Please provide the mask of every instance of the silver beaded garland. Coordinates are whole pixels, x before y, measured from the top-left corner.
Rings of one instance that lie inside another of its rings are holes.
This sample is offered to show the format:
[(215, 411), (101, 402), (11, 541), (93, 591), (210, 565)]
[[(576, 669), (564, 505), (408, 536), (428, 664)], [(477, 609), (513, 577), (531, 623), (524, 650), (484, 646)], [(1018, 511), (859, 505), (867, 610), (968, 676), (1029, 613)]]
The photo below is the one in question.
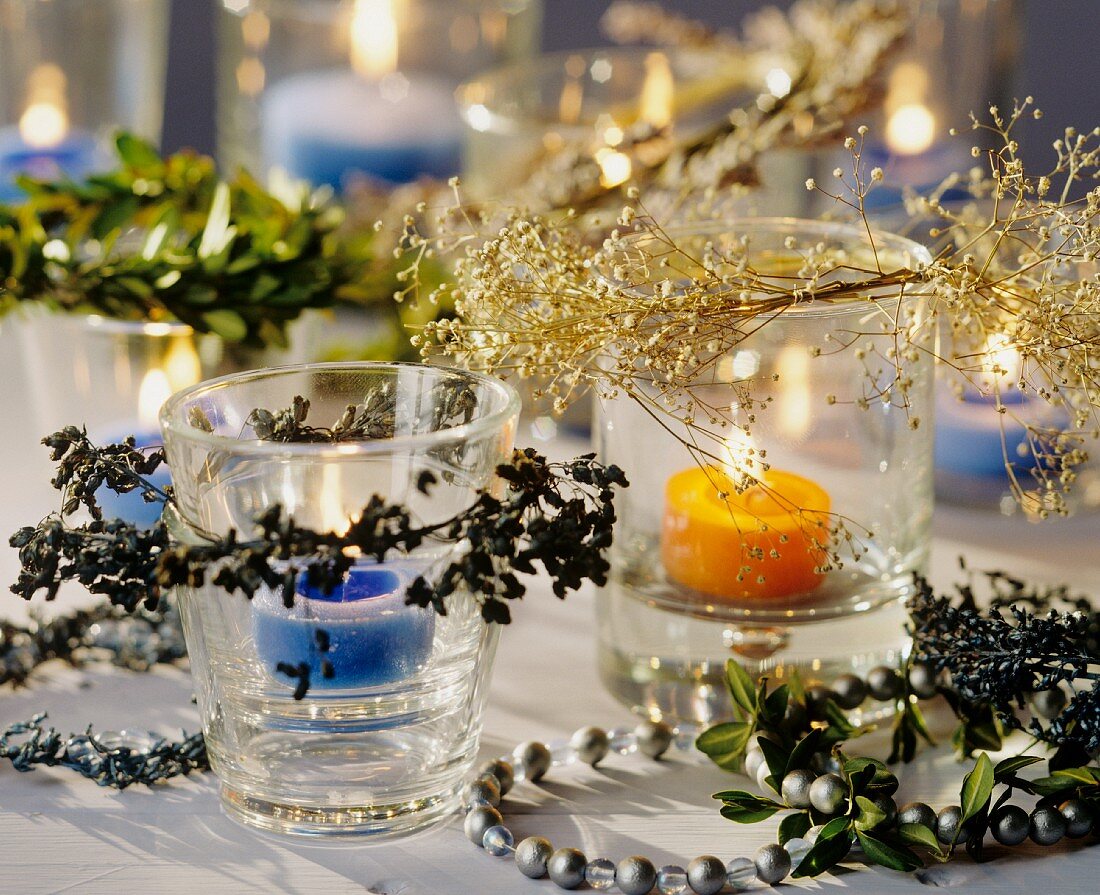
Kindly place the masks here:
[(837, 774), (827, 773), (814, 780), (809, 790), (809, 796), (812, 807), (823, 814), (830, 815), (838, 813), (844, 805), (848, 797), (848, 785), (844, 779)]
[(466, 816), (464, 823), (464, 832), (468, 839), (480, 848), (483, 844), (485, 832), (491, 827), (503, 824), (503, 817), (497, 809), (489, 806), (479, 806), (471, 809)]
[(963, 842), (966, 838), (966, 828), (959, 829), (962, 814), (960, 806), (947, 806), (938, 813), (935, 832), (938, 840), (941, 844), (948, 845), (958, 842)]
[(990, 818), (990, 829), (994, 839), (1000, 844), (1008, 846), (1015, 846), (1021, 844), (1028, 838), (1030, 821), (1027, 812), (1015, 805), (1005, 805), (998, 809)]
[(745, 758), (745, 772), (748, 777), (755, 779), (759, 767), (764, 764), (765, 760), (762, 750), (758, 747), (751, 747), (746, 751)]
[(552, 844), (546, 838), (533, 836), (527, 838), (520, 842), (516, 849), (515, 856), (515, 863), (520, 872), (530, 878), (540, 878), (546, 875), (548, 861), (553, 852)]
[(547, 871), (550, 878), (559, 888), (574, 889), (581, 885), (585, 880), (585, 872), (587, 861), (583, 853), (576, 848), (560, 848), (553, 852), (547, 863)]
[(810, 808), (810, 788), (816, 779), (816, 775), (808, 769), (796, 769), (785, 775), (781, 785), (781, 795), (785, 803), (792, 808)]
[(1056, 808), (1048, 807), (1041, 807), (1035, 809), (1031, 814), (1030, 819), (1029, 838), (1038, 845), (1047, 846), (1055, 844), (1062, 839), (1066, 831), (1066, 822), (1062, 815)]
[(886, 701), (898, 698), (902, 693), (903, 688), (901, 679), (895, 670), (886, 666), (877, 666), (868, 671), (867, 682), (868, 689), (873, 698), (880, 701)]
[(898, 813), (897, 821), (899, 825), (917, 824), (935, 831), (937, 817), (935, 812), (928, 804), (921, 802), (910, 802), (901, 807)]
[(1086, 803), (1079, 799), (1071, 799), (1062, 803), (1059, 807), (1059, 811), (1066, 823), (1066, 836), (1074, 839), (1084, 837), (1093, 829), (1093, 813)]
[(909, 667), (908, 678), (911, 692), (920, 699), (932, 699), (937, 693), (937, 674), (934, 668), (927, 662), (915, 662)]
[(496, 759), (484, 763), (478, 770), (479, 776), (490, 776), (496, 778), (501, 796), (507, 795), (514, 786), (514, 769), (511, 763), (502, 759)]
[(642, 856), (631, 856), (621, 860), (615, 867), (615, 883), (624, 895), (647, 895), (653, 888), (656, 882), (656, 869), (652, 862)]
[(637, 740), (637, 748), (646, 756), (656, 759), (665, 753), (672, 744), (674, 735), (673, 728), (665, 722), (648, 720), (641, 723), (636, 727), (634, 733)]
[(501, 800), (501, 789), (496, 778), (487, 776), (478, 778), (466, 784), (463, 790), (462, 796), (464, 804), (468, 805), (484, 803), (492, 807), (498, 807)]
[(599, 727), (589, 726), (577, 730), (573, 735), (570, 741), (570, 745), (576, 752), (578, 761), (594, 766), (608, 755), (610, 747), (610, 739), (606, 731)]
[(853, 674), (844, 674), (835, 680), (831, 688), (834, 694), (834, 699), (839, 707), (846, 710), (852, 710), (858, 708), (867, 696), (867, 685), (862, 679)]
[(715, 895), (726, 885), (727, 873), (725, 865), (719, 858), (711, 855), (705, 855), (694, 858), (688, 865), (687, 870), (688, 885), (696, 895)]
[(772, 885), (781, 881), (787, 876), (791, 869), (791, 859), (789, 853), (780, 845), (773, 843), (764, 846), (757, 850), (753, 860), (756, 868), (757, 876), (762, 882)]
[(552, 762), (552, 756), (550, 751), (543, 743), (536, 741), (529, 741), (516, 748), (515, 755), (517, 764), (521, 767), (526, 778), (534, 782), (539, 781), (550, 769)]

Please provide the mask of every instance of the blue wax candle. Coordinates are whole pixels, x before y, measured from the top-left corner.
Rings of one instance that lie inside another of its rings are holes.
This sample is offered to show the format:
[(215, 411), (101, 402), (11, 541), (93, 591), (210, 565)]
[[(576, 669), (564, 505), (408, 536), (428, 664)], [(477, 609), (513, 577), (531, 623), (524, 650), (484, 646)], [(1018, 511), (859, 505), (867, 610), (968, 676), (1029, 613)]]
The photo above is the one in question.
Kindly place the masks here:
[[(118, 518), (141, 528), (150, 528), (161, 518), (164, 504), (160, 501), (146, 502), (140, 490), (118, 494), (104, 485), (96, 491), (96, 498), (103, 511), (104, 519)], [(93, 441), (98, 444), (120, 443), (127, 436), (134, 435), (137, 448), (159, 448), (163, 445), (159, 430), (130, 429), (111, 433)], [(172, 482), (167, 464), (162, 463), (152, 474), (145, 476), (146, 480), (163, 491)]]
[(429, 77), (393, 73), (375, 81), (350, 71), (328, 70), (290, 76), (274, 86), (264, 99), (262, 113), (263, 148), (266, 165), (280, 167), (296, 178), (342, 190), (350, 176), (365, 175), (391, 183), (411, 182), (424, 175), (444, 179), (459, 172), (461, 156), (461, 124), (450, 84)]
[[(935, 143), (923, 152), (908, 155), (894, 151), (882, 143), (869, 141), (862, 151), (861, 162), (867, 172), (877, 167), (884, 171), (884, 180), (867, 194), (864, 205), (867, 210), (876, 212), (902, 205), (905, 187), (920, 193), (926, 193), (939, 186), (948, 175), (967, 170), (971, 161), (968, 146), (960, 139), (950, 139)], [(940, 200), (946, 203), (968, 199), (970, 195), (963, 185), (946, 190)]]
[(1009, 412), (1000, 415), (995, 409), (996, 399), (969, 392), (962, 401), (949, 394), (937, 395), (935, 429), (935, 464), (937, 471), (994, 481), (1002, 479), (1007, 487), (1006, 455), (1017, 472), (1025, 472), (1035, 467), (1037, 461), (1029, 445), (1025, 426), (1014, 418), (1013, 414), (1029, 401), (1017, 391), (1006, 391), (1001, 397), (1001, 404), (1010, 408)]
[[(253, 632), (257, 653), (263, 666), (291, 687), (294, 682), (274, 670), (278, 663), (307, 663), (311, 671), (310, 689), (337, 690), (372, 686), (406, 679), (423, 669), (431, 655), (436, 621), (432, 610), (405, 604), (406, 589), (424, 569), (422, 564), (405, 561), (381, 563), (359, 563), (351, 569), (346, 580), (327, 596), (300, 579), (294, 606), (287, 610), (279, 593), (264, 590), (253, 598)], [(325, 654), (318, 649), (316, 630), (327, 632), (329, 647)], [(335, 672), (330, 680), (322, 676), (322, 662), (327, 659)]]
[(45, 147), (32, 146), (23, 139), (18, 126), (0, 128), (0, 203), (14, 203), (22, 201), (26, 196), (15, 186), (15, 179), (20, 173), (42, 179), (55, 179), (63, 174), (77, 180), (102, 166), (98, 145), (90, 133), (74, 129), (55, 145)]

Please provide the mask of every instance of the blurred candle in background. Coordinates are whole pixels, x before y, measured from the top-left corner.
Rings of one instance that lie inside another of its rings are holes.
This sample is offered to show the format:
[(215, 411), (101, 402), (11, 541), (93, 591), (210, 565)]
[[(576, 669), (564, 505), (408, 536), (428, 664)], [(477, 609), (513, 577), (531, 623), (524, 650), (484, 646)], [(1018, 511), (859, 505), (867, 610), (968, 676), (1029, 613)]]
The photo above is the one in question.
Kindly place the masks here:
[(26, 99), (18, 123), (0, 128), (0, 201), (9, 203), (19, 201), (23, 194), (16, 186), (15, 180), (21, 174), (44, 179), (53, 179), (63, 175), (78, 179), (96, 168), (101, 160), (94, 137), (88, 132), (72, 127), (69, 119), (66, 76), (59, 66), (49, 63), (43, 63), (36, 66), (28, 78)]
[(349, 175), (363, 174), (391, 183), (411, 182), (424, 175), (443, 179), (458, 172), (460, 161), (460, 122), (450, 82), (430, 75), (402, 71), (399, 36), (409, 0), (355, 0), (350, 26), (350, 69), (324, 69), (290, 76), (272, 87), (263, 100), (262, 119), (264, 161), (312, 184), (342, 189)]

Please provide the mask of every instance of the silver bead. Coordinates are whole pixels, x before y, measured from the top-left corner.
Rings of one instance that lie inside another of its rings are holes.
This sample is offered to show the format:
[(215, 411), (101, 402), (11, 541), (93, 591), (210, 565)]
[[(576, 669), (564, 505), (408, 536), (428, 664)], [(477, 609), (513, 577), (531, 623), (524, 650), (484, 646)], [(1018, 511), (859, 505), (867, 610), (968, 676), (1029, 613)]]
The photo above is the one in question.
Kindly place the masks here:
[(536, 741), (530, 741), (518, 746), (514, 753), (517, 763), (521, 768), (526, 779), (536, 782), (543, 778), (551, 767), (552, 757), (550, 750), (543, 743)]
[(472, 809), (466, 816), (464, 823), (464, 831), (467, 838), (477, 846), (482, 847), (485, 833), (489, 828), (503, 823), (503, 819), (499, 811), (492, 807), (480, 806)]
[(1029, 834), (1032, 841), (1039, 845), (1048, 846), (1057, 843), (1066, 834), (1066, 821), (1057, 809), (1049, 807), (1042, 807), (1033, 810), (1030, 817)]
[(782, 780), (781, 793), (783, 800), (790, 808), (810, 808), (810, 788), (818, 775), (807, 769), (796, 769), (786, 774)]
[(599, 858), (589, 862), (585, 869), (585, 879), (588, 886), (598, 891), (608, 891), (615, 885), (615, 866), (613, 862), (605, 858)]
[(965, 842), (968, 831), (965, 825), (960, 830), (961, 810), (960, 806), (947, 806), (938, 813), (935, 832), (938, 840), (941, 844), (948, 845), (955, 843)]
[(1085, 836), (1091, 831), (1093, 824), (1093, 813), (1086, 803), (1078, 799), (1071, 799), (1062, 803), (1059, 807), (1059, 811), (1066, 822), (1066, 835), (1070, 838), (1080, 838)]
[(514, 838), (510, 830), (501, 824), (488, 828), (483, 837), (483, 847), (487, 853), (495, 857), (502, 857), (507, 855), (513, 850)]
[(822, 710), (826, 702), (835, 699), (835, 695), (831, 689), (823, 685), (816, 685), (811, 687), (806, 691), (807, 705), (811, 717), (818, 718), (822, 717)]
[(867, 679), (868, 689), (872, 697), (879, 701), (887, 701), (898, 698), (903, 693), (903, 686), (901, 678), (894, 669), (881, 665), (873, 668), (868, 672)]
[(937, 673), (930, 663), (918, 661), (912, 663), (909, 668), (908, 675), (911, 692), (920, 699), (929, 699), (935, 696), (937, 692)]
[(751, 748), (746, 752), (745, 759), (745, 772), (748, 777), (755, 779), (758, 770), (761, 764), (765, 763), (765, 759), (761, 749), (757, 747)]
[(571, 738), (570, 743), (575, 750), (579, 761), (594, 766), (607, 755), (610, 747), (610, 741), (607, 733), (602, 728), (590, 726), (577, 730)]
[(1056, 686), (1050, 689), (1033, 693), (1030, 698), (1032, 709), (1041, 717), (1049, 720), (1057, 717), (1065, 706), (1067, 700), (1064, 692)]
[(759, 787), (766, 792), (770, 791), (774, 792), (775, 788), (768, 783), (768, 777), (772, 775), (769, 767), (766, 762), (761, 764), (757, 770), (756, 780)]
[(511, 763), (502, 759), (495, 759), (485, 763), (477, 770), (480, 776), (488, 775), (496, 778), (501, 796), (507, 795), (514, 785), (514, 769)]
[(585, 870), (587, 862), (583, 853), (573, 848), (560, 848), (552, 853), (547, 864), (547, 870), (550, 878), (558, 887), (566, 889), (575, 889), (585, 881)]
[(499, 785), (495, 777), (482, 777), (466, 784), (463, 790), (462, 797), (463, 803), (467, 806), (484, 803), (492, 807), (498, 807), (501, 800), (501, 793)]
[(547, 872), (547, 863), (553, 851), (552, 845), (547, 839), (540, 837), (528, 837), (518, 844), (515, 854), (515, 862), (517, 867), (525, 876), (535, 879), (545, 876)]
[(673, 727), (665, 722), (648, 720), (641, 723), (634, 730), (639, 751), (651, 758), (656, 759), (665, 753), (671, 745), (674, 737)]
[(759, 848), (753, 857), (758, 879), (767, 884), (773, 885), (781, 881), (791, 872), (791, 857), (783, 847), (774, 843)]
[(656, 880), (656, 869), (651, 861), (642, 856), (630, 856), (619, 861), (615, 869), (615, 883), (624, 895), (647, 895), (654, 887)]
[(687, 875), (685, 869), (677, 865), (665, 865), (657, 870), (656, 879), (656, 888), (660, 895), (683, 895), (688, 889)]
[(804, 839), (799, 837), (794, 837), (785, 842), (783, 846), (790, 856), (792, 869), (796, 869), (811, 849), (812, 845)]
[(817, 752), (811, 757), (810, 768), (818, 774), (832, 773), (839, 774), (842, 768), (839, 759), (827, 752)]
[(899, 810), (897, 819), (898, 825), (915, 824), (923, 826), (935, 831), (936, 825), (936, 812), (926, 803), (914, 801), (906, 804)]
[(697, 895), (715, 895), (725, 886), (727, 879), (726, 867), (720, 859), (711, 855), (703, 855), (692, 860), (687, 867), (687, 876), (688, 884), (693, 892)]
[(816, 842), (821, 832), (824, 828), (824, 825), (816, 825), (809, 828), (803, 838), (812, 847)]
[(1028, 814), (1022, 808), (1012, 805), (1005, 805), (998, 809), (990, 819), (990, 830), (995, 840), (1002, 845), (1013, 846), (1021, 844), (1028, 838), (1030, 825)]
[(751, 859), (740, 857), (731, 860), (726, 866), (728, 885), (736, 891), (740, 891), (754, 882), (758, 878), (755, 863)]
[(844, 674), (837, 678), (832, 685), (835, 700), (840, 709), (851, 710), (858, 708), (866, 698), (868, 690), (866, 683), (860, 678), (853, 674)]
[(848, 799), (848, 786), (844, 779), (838, 775), (829, 773), (817, 778), (810, 787), (809, 796), (812, 807), (823, 814), (832, 815), (839, 812)]

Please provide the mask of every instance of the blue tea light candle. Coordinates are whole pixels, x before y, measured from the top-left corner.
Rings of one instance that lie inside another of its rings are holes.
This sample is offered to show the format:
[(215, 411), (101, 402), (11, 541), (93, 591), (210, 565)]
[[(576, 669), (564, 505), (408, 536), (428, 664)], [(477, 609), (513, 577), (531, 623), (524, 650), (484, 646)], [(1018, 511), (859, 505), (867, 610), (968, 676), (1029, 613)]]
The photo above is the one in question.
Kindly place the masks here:
[[(103, 485), (95, 493), (105, 519), (118, 518), (140, 528), (151, 528), (161, 517), (164, 505), (161, 501), (147, 502), (139, 489), (121, 495)], [(120, 443), (127, 436), (134, 435), (136, 447), (140, 449), (154, 449), (162, 447), (162, 439), (159, 430), (143, 430), (139, 428), (115, 431), (93, 441), (100, 444)], [(153, 473), (145, 477), (148, 482), (163, 491), (172, 481), (167, 464), (162, 463)]]
[(361, 174), (394, 184), (412, 182), (424, 175), (444, 180), (460, 169), (461, 125), (450, 84), (424, 76), (392, 72), (379, 79), (366, 78), (353, 71), (329, 70), (291, 76), (274, 86), (265, 98), (262, 113), (265, 162), (314, 185), (328, 185), (340, 192), (350, 176)]
[[(340, 690), (390, 683), (411, 677), (424, 667), (431, 655), (435, 629), (434, 611), (405, 604), (406, 589), (424, 569), (422, 562), (398, 561), (383, 563), (356, 563), (343, 583), (327, 595), (300, 579), (293, 608), (284, 607), (281, 595), (271, 590), (256, 594), (253, 600), (253, 634), (259, 660), (273, 674), (279, 662), (307, 662), (311, 671), (311, 689)], [(325, 630), (329, 641), (328, 651), (322, 654), (317, 647), (316, 630)], [(329, 680), (322, 676), (322, 660), (332, 663), (334, 674)], [(278, 674), (279, 679), (291, 686), (293, 681)]]
[(1002, 480), (1007, 488), (1009, 479), (1005, 463), (1007, 458), (1019, 473), (1035, 468), (1036, 459), (1029, 445), (1026, 427), (1013, 416), (1029, 401), (1016, 390), (1001, 395), (999, 402), (1010, 410), (1002, 414), (996, 411), (996, 398), (969, 393), (961, 400), (950, 394), (939, 394), (936, 404), (935, 439), (935, 463), (937, 472), (989, 480), (992, 484)]

